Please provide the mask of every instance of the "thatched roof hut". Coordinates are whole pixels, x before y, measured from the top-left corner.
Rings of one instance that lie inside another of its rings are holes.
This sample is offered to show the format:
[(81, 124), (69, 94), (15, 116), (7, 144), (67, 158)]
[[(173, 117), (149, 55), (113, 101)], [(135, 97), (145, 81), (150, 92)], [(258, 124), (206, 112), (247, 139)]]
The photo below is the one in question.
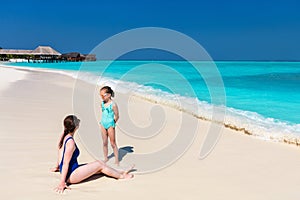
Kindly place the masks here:
[(49, 46), (38, 46), (36, 49), (32, 50), (27, 50), (7, 49), (0, 49), (0, 60), (4, 60), (4, 61), (17, 58), (27, 59), (29, 63), (30, 60), (34, 62), (36, 61), (41, 62), (39, 61), (46, 62), (67, 61), (96, 61), (96, 55), (92, 54), (87, 54), (85, 55), (78, 52), (73, 52), (62, 54), (55, 50)]
[(54, 56), (52, 55), (58, 56), (62, 54), (60, 53), (49, 46), (38, 46), (36, 49), (31, 52), (31, 54), (36, 55), (50, 55)]
[(19, 59), (24, 59), (30, 61), (28, 60), (33, 60), (33, 61), (37, 60), (48, 61), (53, 61), (57, 59), (57, 57), (61, 55), (61, 53), (60, 53), (49, 46), (38, 46), (36, 49), (32, 50), (28, 50), (8, 49), (0, 49), (0, 60), (6, 61), (10, 60)]
[(69, 61), (80, 61), (85, 60), (80, 56), (82, 55), (78, 52), (71, 52), (69, 53), (65, 53), (60, 56), (61, 61), (62, 60)]
[(88, 54), (84, 55), (85, 57), (85, 61), (96, 61), (96, 55), (94, 54)]
[(0, 54), (5, 55), (3, 54), (10, 55), (37, 55), (54, 56), (58, 56), (62, 54), (60, 53), (49, 46), (39, 46), (34, 50), (26, 50), (8, 49), (0, 49)]
[(65, 53), (60, 56), (63, 58), (79, 58), (81, 54), (78, 52), (71, 52), (69, 53)]
[(0, 55), (9, 55), (7, 54), (12, 55), (31, 55), (32, 50), (25, 50), (9, 49), (0, 49)]
[(62, 54), (59, 58), (62, 60), (69, 61), (96, 61), (96, 55), (94, 54), (82, 54), (78, 52), (69, 52), (71, 53), (66, 53)]

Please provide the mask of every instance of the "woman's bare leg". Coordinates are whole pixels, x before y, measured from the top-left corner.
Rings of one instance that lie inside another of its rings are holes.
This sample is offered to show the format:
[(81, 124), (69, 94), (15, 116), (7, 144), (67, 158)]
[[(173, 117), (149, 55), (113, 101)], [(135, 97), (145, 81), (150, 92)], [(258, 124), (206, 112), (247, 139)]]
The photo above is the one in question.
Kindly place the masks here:
[(114, 178), (121, 179), (129, 179), (133, 177), (133, 175), (132, 174), (128, 174), (130, 170), (126, 171), (122, 171), (116, 170), (106, 165), (106, 167), (105, 167), (100, 171), (103, 173)]
[(128, 171), (124, 172), (121, 172), (114, 169), (108, 166), (102, 161), (94, 161), (96, 162), (89, 163), (85, 165), (79, 167), (73, 172), (68, 180), (69, 183), (78, 183), (95, 174), (102, 173), (103, 173), (111, 177), (118, 179), (128, 179), (133, 177), (132, 175), (128, 174)]

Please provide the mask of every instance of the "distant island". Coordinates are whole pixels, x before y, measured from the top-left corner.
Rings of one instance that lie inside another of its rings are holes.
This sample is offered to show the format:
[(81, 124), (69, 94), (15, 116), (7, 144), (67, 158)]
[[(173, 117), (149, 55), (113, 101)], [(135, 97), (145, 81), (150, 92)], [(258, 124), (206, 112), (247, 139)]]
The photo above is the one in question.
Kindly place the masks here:
[(32, 50), (9, 49), (4, 49), (0, 47), (0, 61), (19, 62), (73, 62), (92, 61), (96, 61), (96, 55), (94, 54), (82, 54), (78, 52), (71, 52), (62, 54), (51, 47), (49, 46), (38, 46), (36, 49)]

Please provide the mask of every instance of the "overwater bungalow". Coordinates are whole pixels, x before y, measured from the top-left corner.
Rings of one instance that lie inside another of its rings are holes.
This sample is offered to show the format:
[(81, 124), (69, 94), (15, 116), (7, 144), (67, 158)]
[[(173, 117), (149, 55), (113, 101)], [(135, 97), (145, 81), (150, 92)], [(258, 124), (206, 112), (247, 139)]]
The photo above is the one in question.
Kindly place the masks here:
[(59, 58), (60, 60), (65, 61), (71, 61), (75, 62), (82, 61), (96, 61), (96, 55), (94, 54), (81, 54), (78, 52), (69, 52), (71, 53), (66, 53), (61, 55)]
[(69, 52), (71, 53), (66, 53), (61, 55), (59, 58), (60, 59), (64, 61), (76, 61), (74, 62), (79, 61), (84, 61), (85, 58), (82, 56), (81, 55), (79, 52)]
[(85, 58), (85, 61), (96, 61), (96, 55), (94, 54), (84, 54)]
[(61, 54), (62, 53), (60, 53), (49, 46), (38, 46), (36, 49), (32, 50), (28, 50), (8, 49), (0, 49), (0, 60), (3, 61), (14, 61), (33, 62), (52, 62), (56, 61)]
[(38, 46), (36, 49), (32, 50), (28, 50), (8, 49), (1, 49), (0, 47), (0, 61), (22, 62), (57, 62), (70, 61), (74, 62), (83, 61), (96, 61), (96, 55), (94, 54), (82, 54), (78, 52), (74, 52), (62, 54), (55, 50), (49, 46)]

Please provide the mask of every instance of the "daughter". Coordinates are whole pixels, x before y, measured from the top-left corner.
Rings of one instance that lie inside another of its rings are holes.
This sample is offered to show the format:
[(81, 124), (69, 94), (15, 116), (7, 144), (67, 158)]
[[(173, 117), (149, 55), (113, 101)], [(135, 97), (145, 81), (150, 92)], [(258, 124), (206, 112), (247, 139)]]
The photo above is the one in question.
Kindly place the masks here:
[(103, 145), (104, 161), (107, 162), (108, 160), (108, 138), (110, 139), (110, 143), (112, 147), (114, 153), (115, 159), (115, 164), (119, 166), (119, 161), (118, 148), (116, 143), (115, 132), (115, 125), (119, 118), (119, 114), (117, 105), (113, 100), (112, 102), (112, 97), (114, 97), (114, 92), (109, 86), (105, 86), (100, 89), (100, 95), (103, 101), (102, 101), (101, 105), (102, 115), (100, 123), (101, 132), (102, 132)]

